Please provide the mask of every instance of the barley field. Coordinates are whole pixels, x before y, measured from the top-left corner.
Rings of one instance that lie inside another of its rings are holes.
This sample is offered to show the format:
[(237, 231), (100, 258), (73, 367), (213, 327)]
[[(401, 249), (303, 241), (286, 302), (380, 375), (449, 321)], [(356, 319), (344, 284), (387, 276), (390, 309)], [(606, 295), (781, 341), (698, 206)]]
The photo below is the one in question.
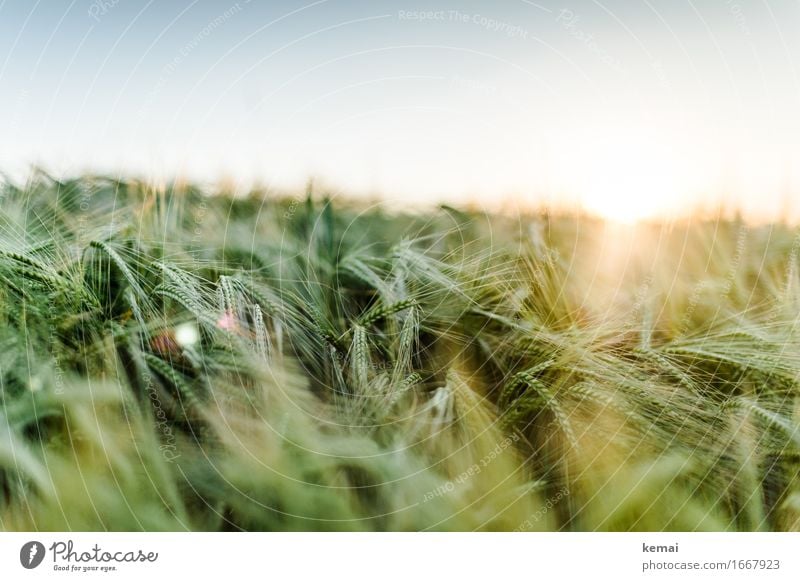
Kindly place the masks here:
[(184, 183), (161, 187), (92, 176), (61, 182), (39, 173), (23, 185), (3, 182), (0, 196), (0, 530), (278, 530), (707, 531), (800, 530), (800, 406), (800, 229), (787, 224), (753, 225), (735, 216), (621, 226), (586, 215), (535, 211), (491, 215), (461, 207), (412, 211), (316, 193), (283, 197), (206, 191)]

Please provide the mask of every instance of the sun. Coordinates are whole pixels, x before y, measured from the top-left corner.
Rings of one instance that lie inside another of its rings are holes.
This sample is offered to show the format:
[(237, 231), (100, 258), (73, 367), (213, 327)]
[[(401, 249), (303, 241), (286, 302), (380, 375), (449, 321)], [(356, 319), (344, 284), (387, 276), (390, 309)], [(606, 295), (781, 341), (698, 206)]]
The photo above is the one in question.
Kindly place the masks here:
[(670, 143), (635, 135), (620, 136), (600, 136), (590, 139), (585, 138), (568, 155), (570, 164), (569, 173), (566, 177), (567, 187), (576, 194), (583, 209), (610, 221), (630, 223), (646, 219), (664, 217), (680, 211), (687, 193), (691, 191), (692, 175), (688, 163), (676, 154)]
[(624, 163), (618, 164), (614, 161), (610, 161), (597, 168), (593, 168), (587, 172), (587, 183), (581, 192), (582, 203), (585, 210), (609, 220), (628, 223), (654, 217), (666, 211), (673, 182), (669, 177), (661, 177), (662, 171), (648, 171), (640, 164), (634, 168)]

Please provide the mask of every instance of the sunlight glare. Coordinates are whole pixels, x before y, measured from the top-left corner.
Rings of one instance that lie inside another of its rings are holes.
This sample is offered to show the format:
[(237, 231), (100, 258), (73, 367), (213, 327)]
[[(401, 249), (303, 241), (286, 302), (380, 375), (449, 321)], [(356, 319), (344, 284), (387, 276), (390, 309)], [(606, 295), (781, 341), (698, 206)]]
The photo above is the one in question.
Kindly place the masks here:
[(606, 137), (580, 140), (581, 146), (571, 152), (572, 176), (565, 176), (565, 181), (570, 189), (575, 192), (585, 210), (608, 220), (624, 223), (630, 223), (645, 219), (665, 216), (680, 209), (682, 200), (697, 186), (687, 162), (674, 154), (674, 149), (666, 143), (642, 136), (631, 135), (622, 137)]

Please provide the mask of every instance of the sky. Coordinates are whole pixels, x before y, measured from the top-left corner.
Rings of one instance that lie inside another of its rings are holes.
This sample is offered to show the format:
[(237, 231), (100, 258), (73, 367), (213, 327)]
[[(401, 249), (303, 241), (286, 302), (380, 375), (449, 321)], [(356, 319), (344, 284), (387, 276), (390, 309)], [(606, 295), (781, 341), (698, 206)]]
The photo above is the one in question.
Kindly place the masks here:
[(0, 172), (22, 180), (35, 164), (59, 176), (98, 172), (163, 180), (177, 177), (211, 183), (225, 178), (243, 186), (256, 183), (278, 190), (300, 190), (310, 178), (320, 187), (352, 195), (375, 195), (412, 204), (440, 201), (486, 204), (577, 205), (622, 221), (723, 204), (762, 218), (800, 215), (800, 0), (555, 0), (360, 2), (345, 0), (290, 1), (128, 0), (0, 0)]

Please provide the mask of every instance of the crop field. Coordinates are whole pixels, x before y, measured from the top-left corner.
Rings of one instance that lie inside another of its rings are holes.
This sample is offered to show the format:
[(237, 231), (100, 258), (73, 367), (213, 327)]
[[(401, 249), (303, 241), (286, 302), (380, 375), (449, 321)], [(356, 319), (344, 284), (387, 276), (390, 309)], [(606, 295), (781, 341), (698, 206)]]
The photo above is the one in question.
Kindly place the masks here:
[(618, 225), (585, 215), (537, 212), (497, 215), (450, 207), (411, 211), (311, 192), (293, 197), (209, 192), (184, 184), (161, 186), (89, 176), (63, 182), (37, 173), (25, 185), (0, 185), (0, 530), (293, 530), (700, 531), (800, 530), (800, 229), (787, 224), (753, 225), (735, 217)]

